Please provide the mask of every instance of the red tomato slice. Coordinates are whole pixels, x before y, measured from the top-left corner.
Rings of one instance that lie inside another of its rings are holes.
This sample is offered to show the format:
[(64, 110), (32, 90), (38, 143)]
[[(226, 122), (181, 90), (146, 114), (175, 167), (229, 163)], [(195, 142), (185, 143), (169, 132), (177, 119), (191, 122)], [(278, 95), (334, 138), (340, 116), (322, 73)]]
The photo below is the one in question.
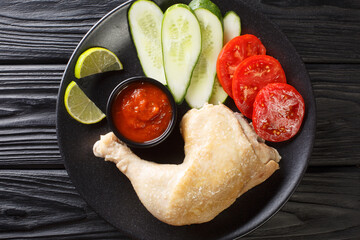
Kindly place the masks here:
[(295, 135), (299, 130), (303, 120), (305, 109), (304, 100), (298, 91), (293, 87), (284, 83), (272, 83), (274, 84), (269, 84), (261, 90), (259, 92), (254, 102), (253, 123), (254, 128), (258, 135), (264, 139), (269, 141), (276, 142), (286, 141)]
[(232, 87), (233, 98), (237, 107), (246, 117), (251, 118), (253, 110), (253, 104), (256, 96), (259, 91), (269, 83), (286, 83), (286, 77), (283, 69), (280, 63), (274, 58), (270, 56), (266, 55), (257, 55), (248, 58), (241, 62), (237, 68), (234, 74), (233, 80)]
[(231, 97), (233, 96), (232, 91), (232, 81), (233, 75), (237, 66), (246, 58), (255, 55), (261, 55), (266, 53), (266, 50), (259, 39), (253, 35), (247, 34), (236, 37), (231, 40), (224, 46), (219, 55), (217, 61), (217, 75), (220, 83), (227, 94)]

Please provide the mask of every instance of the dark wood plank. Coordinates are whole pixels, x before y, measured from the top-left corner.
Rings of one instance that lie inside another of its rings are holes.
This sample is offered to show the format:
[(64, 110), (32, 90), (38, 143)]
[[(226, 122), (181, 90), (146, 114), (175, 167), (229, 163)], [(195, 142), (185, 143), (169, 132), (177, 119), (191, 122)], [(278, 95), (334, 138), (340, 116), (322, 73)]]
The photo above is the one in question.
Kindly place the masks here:
[(306, 66), (310, 76), (316, 100), (317, 108), (317, 127), (315, 143), (310, 165), (337, 165), (360, 164), (360, 105), (360, 74), (359, 65), (315, 64), (307, 64)]
[[(92, 211), (76, 192), (64, 170), (0, 170), (0, 239), (127, 239), (124, 235), (105, 222)], [(358, 186), (360, 179), (359, 169), (355, 167), (347, 167), (345, 168), (323, 168), (319, 171), (316, 167), (310, 169), (297, 190), (288, 203), (267, 223), (249, 235), (244, 239), (349, 239), (360, 234), (360, 224), (358, 220), (360, 216), (359, 205), (360, 190)]]
[(360, 39), (360, 2), (356, 0), (347, 0), (343, 1), (329, 0), (313, 0), (294, 1), (272, 0), (245, 0), (252, 5), (256, 2), (255, 6), (270, 19), (277, 24), (293, 44), (298, 52), (305, 62), (320, 63), (360, 63), (360, 46), (356, 39)]
[(359, 201), (360, 195), (360, 190), (359, 186), (360, 180), (360, 169), (355, 167), (331, 168), (311, 168), (309, 169), (297, 190), (277, 215), (257, 230), (244, 239), (266, 239), (270, 240), (291, 239), (359, 239), (360, 237), (360, 205)]
[(66, 63), (78, 43), (89, 29), (102, 17), (125, 0), (115, 0), (93, 1), (88, 0), (74, 1), (61, 1), (31, 0), (27, 1), (17, 0), (11, 1), (0, 1), (0, 63), (7, 63), (11, 62), (20, 63), (38, 62), (45, 63)]
[[(27, 167), (37, 167), (42, 166), (62, 168), (62, 162), (57, 145), (55, 125), (56, 114), (55, 109), (58, 88), (65, 65), (44, 65), (20, 66), (0, 66), (0, 168)], [(317, 104), (317, 129), (315, 145), (310, 165), (353, 165), (360, 164), (360, 140), (359, 136), (360, 130), (359, 116), (360, 112), (360, 84), (358, 80), (360, 76), (360, 65), (316, 64), (308, 64), (307, 68), (311, 77)]]
[[(26, 63), (30, 61), (40, 63), (66, 63), (75, 47), (87, 31), (106, 13), (122, 3), (125, 0), (111, 0), (97, 1), (85, 0), (73, 1), (14, 0), (0, 2), (0, 63), (6, 64), (10, 62), (19, 63)], [(360, 5), (358, 0), (334, 1), (327, 1), (323, 0), (313, 1), (246, 0), (247, 3), (262, 12), (277, 24), (291, 40), (305, 62), (327, 63), (360, 63), (360, 48), (357, 39), (360, 39)]]
[(33, 171), (11, 170), (0, 170), (0, 239), (125, 239), (123, 235), (102, 219), (97, 214), (91, 210), (78, 194), (69, 179), (65, 170), (37, 170)]
[(34, 167), (42, 165), (50, 165), (53, 167), (63, 167), (57, 143), (56, 131), (55, 127), (56, 115), (55, 111), (58, 88), (64, 69), (64, 65), (22, 66), (14, 66), (6, 65), (0, 67), (0, 166), (19, 165), (31, 165)]

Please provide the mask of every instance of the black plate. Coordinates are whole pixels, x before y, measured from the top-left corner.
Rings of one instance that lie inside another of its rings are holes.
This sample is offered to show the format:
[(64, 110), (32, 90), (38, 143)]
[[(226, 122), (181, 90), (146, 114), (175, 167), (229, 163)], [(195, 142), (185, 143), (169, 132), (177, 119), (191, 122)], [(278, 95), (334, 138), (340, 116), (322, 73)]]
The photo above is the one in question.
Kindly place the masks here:
[[(241, 1), (230, 1), (214, 0), (224, 15), (225, 11), (234, 10), (240, 15), (242, 23), (242, 34), (250, 33), (259, 37), (267, 49), (267, 53), (278, 59), (284, 68), (288, 82), (298, 90), (304, 98), (306, 106), (306, 112), (302, 128), (299, 134), (290, 141), (279, 144), (271, 144), (279, 150), (282, 157), (279, 170), (264, 183), (252, 189), (237, 200), (234, 204), (208, 223), (178, 227), (171, 226), (161, 222), (152, 216), (140, 202), (129, 181), (114, 165), (94, 156), (92, 152), (92, 146), (99, 138), (100, 134), (106, 134), (109, 130), (105, 120), (95, 125), (83, 125), (74, 120), (68, 115), (64, 106), (63, 98), (66, 87), (73, 79), (75, 62), (81, 53), (90, 47), (101, 46), (109, 49), (117, 55), (130, 75), (142, 75), (142, 70), (133, 43), (129, 34), (127, 15), (130, 2), (125, 3), (112, 11), (97, 23), (84, 38), (74, 52), (65, 71), (59, 92), (57, 106), (57, 130), (59, 146), (67, 170), (74, 185), (89, 205), (101, 216), (113, 225), (133, 238), (144, 239), (231, 239), (244, 235), (262, 224), (278, 211), (285, 203), (293, 192), (304, 174), (314, 141), (315, 123), (315, 104), (310, 81), (304, 65), (296, 51), (283, 33), (272, 23), (260, 13), (250, 8)], [(184, 159), (183, 142), (177, 128), (171, 138), (155, 149), (136, 151), (141, 157), (163, 163), (179, 163)], [(179, 1), (160, 0), (155, 1), (164, 10), (169, 6)], [(228, 106), (233, 107), (233, 103), (228, 101)]]

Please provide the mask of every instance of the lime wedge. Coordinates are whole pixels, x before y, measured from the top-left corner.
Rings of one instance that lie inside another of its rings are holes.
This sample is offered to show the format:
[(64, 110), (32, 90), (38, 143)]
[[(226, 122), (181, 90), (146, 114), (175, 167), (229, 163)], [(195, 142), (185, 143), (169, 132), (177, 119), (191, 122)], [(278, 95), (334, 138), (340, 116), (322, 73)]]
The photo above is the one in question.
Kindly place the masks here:
[(104, 48), (99, 47), (95, 47), (87, 50), (81, 54), (77, 61), (75, 68), (75, 77), (80, 78), (88, 76), (94, 74), (103, 72), (119, 70), (124, 69), (121, 63), (117, 57), (114, 53)]
[[(108, 50), (104, 48), (99, 47), (95, 47), (87, 50), (81, 54), (77, 61), (74, 72), (76, 78), (82, 78), (94, 74), (103, 72), (119, 70), (124, 69), (121, 63), (115, 54)], [(73, 80), (67, 87), (65, 92), (64, 99), (65, 106), (68, 113), (76, 120), (82, 123), (87, 124), (91, 124), (96, 123), (102, 120), (106, 116), (85, 94)]]
[(83, 92), (73, 80), (67, 87), (65, 92), (64, 99), (65, 107), (68, 113), (75, 119), (80, 122), (84, 124), (91, 124), (96, 123), (102, 120), (106, 116)]

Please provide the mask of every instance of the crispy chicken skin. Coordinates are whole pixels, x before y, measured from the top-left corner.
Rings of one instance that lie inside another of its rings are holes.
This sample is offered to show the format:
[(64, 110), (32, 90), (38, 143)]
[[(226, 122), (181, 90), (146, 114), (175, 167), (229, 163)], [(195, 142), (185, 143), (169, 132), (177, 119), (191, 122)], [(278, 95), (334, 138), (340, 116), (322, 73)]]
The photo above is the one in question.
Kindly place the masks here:
[(119, 170), (129, 178), (139, 198), (145, 207), (158, 219), (171, 225), (186, 225), (210, 221), (225, 209), (229, 207), (240, 195), (269, 178), (279, 167), (280, 156), (276, 150), (268, 146), (258, 137), (245, 119), (239, 113), (234, 113), (224, 105), (207, 105), (200, 109), (192, 109), (185, 114), (180, 125), (181, 131), (185, 144), (185, 158), (183, 163), (178, 165), (172, 164), (159, 164), (140, 159), (123, 143), (118, 140), (113, 133), (108, 133), (95, 143), (93, 150), (95, 155), (115, 163)]

